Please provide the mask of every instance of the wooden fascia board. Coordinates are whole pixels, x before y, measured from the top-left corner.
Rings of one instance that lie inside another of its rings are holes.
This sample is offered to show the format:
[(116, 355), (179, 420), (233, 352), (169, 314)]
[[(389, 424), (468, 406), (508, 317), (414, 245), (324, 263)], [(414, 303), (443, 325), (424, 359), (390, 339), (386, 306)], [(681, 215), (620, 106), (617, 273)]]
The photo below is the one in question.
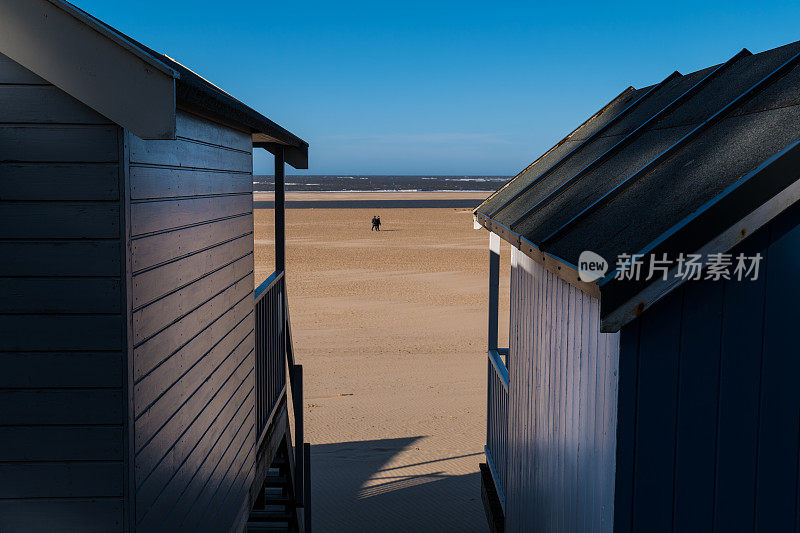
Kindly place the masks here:
[(176, 72), (127, 43), (119, 36), (114, 37), (84, 13), (63, 2), (43, 0), (0, 0), (0, 52), (51, 83), (99, 113), (143, 139), (173, 139), (175, 135), (175, 84)]

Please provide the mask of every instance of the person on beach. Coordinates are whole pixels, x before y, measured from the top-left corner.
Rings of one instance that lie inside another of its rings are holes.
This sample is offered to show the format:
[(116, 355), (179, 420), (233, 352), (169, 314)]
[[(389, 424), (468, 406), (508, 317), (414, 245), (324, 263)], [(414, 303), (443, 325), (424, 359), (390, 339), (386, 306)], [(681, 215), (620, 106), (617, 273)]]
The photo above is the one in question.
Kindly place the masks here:
[(372, 219), (372, 226), (371, 231), (380, 231), (380, 226), (381, 222), (380, 221), (380, 217), (376, 215)]

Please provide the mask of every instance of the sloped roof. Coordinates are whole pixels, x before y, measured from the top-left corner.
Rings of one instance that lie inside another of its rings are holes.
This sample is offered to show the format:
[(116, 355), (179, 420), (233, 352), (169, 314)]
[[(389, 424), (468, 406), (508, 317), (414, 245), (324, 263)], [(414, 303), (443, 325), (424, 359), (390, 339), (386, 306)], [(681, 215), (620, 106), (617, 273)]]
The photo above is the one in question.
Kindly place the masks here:
[[(600, 297), (604, 331), (615, 331), (678, 285), (623, 282), (614, 279), (616, 258), (621, 254), (676, 252), (694, 253), (715, 241), (710, 253), (726, 251), (758, 228), (746, 217), (793, 184), (800, 175), (787, 169), (799, 163), (796, 142), (800, 137), (800, 42), (753, 55), (745, 49), (724, 63), (685, 75), (675, 72), (658, 84), (641, 89), (629, 88), (475, 209), (476, 220), (588, 293)], [(612, 271), (595, 283), (580, 282), (577, 272), (578, 256), (587, 249), (597, 253), (610, 262)], [(735, 237), (718, 240), (731, 227), (743, 224)]]
[[(254, 145), (274, 149), (275, 145), (282, 146), (286, 153), (286, 161), (296, 168), (307, 168), (308, 143), (227, 93), (170, 57), (155, 51), (63, 0), (0, 0), (0, 51), (97, 111), (144, 138), (174, 138), (174, 107), (199, 113), (252, 133)], [(131, 112), (138, 95), (142, 99), (140, 112)]]

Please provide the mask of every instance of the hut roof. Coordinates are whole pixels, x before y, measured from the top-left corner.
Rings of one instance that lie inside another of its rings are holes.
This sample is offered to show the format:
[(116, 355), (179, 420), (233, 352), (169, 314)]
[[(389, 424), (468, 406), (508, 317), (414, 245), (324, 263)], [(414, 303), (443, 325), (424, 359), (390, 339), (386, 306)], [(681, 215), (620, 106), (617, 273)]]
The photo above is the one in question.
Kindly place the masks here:
[(0, 52), (57, 86), (80, 101), (143, 138), (155, 139), (175, 137), (175, 107), (204, 115), (252, 133), (254, 145), (272, 150), (281, 145), (286, 153), (286, 162), (297, 168), (307, 168), (308, 143), (277, 124), (168, 56), (157, 52), (63, 0), (0, 0)]
[[(726, 62), (688, 74), (672, 73), (660, 83), (640, 89), (629, 87), (475, 209), (476, 220), (574, 285), (600, 298), (604, 331), (615, 331), (680, 284), (673, 280), (633, 281), (616, 279), (616, 260), (622, 254), (641, 254), (724, 253), (798, 199), (797, 181), (800, 157), (800, 41), (755, 55), (744, 49)], [(600, 255), (612, 265), (605, 276), (593, 282), (580, 281), (577, 268), (579, 256), (586, 249)]]

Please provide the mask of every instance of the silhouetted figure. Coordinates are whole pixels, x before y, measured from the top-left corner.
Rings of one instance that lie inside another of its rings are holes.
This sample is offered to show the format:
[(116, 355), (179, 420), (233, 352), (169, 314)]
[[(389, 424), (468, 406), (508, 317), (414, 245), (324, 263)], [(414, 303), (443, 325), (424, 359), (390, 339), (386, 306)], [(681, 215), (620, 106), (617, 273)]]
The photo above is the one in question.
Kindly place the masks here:
[(375, 227), (376, 231), (380, 231), (380, 229), (381, 221), (380, 216), (376, 216), (375, 225)]
[(371, 221), (372, 227), (371, 226), (371, 231), (375, 231), (377, 228), (377, 216), (373, 216)]

